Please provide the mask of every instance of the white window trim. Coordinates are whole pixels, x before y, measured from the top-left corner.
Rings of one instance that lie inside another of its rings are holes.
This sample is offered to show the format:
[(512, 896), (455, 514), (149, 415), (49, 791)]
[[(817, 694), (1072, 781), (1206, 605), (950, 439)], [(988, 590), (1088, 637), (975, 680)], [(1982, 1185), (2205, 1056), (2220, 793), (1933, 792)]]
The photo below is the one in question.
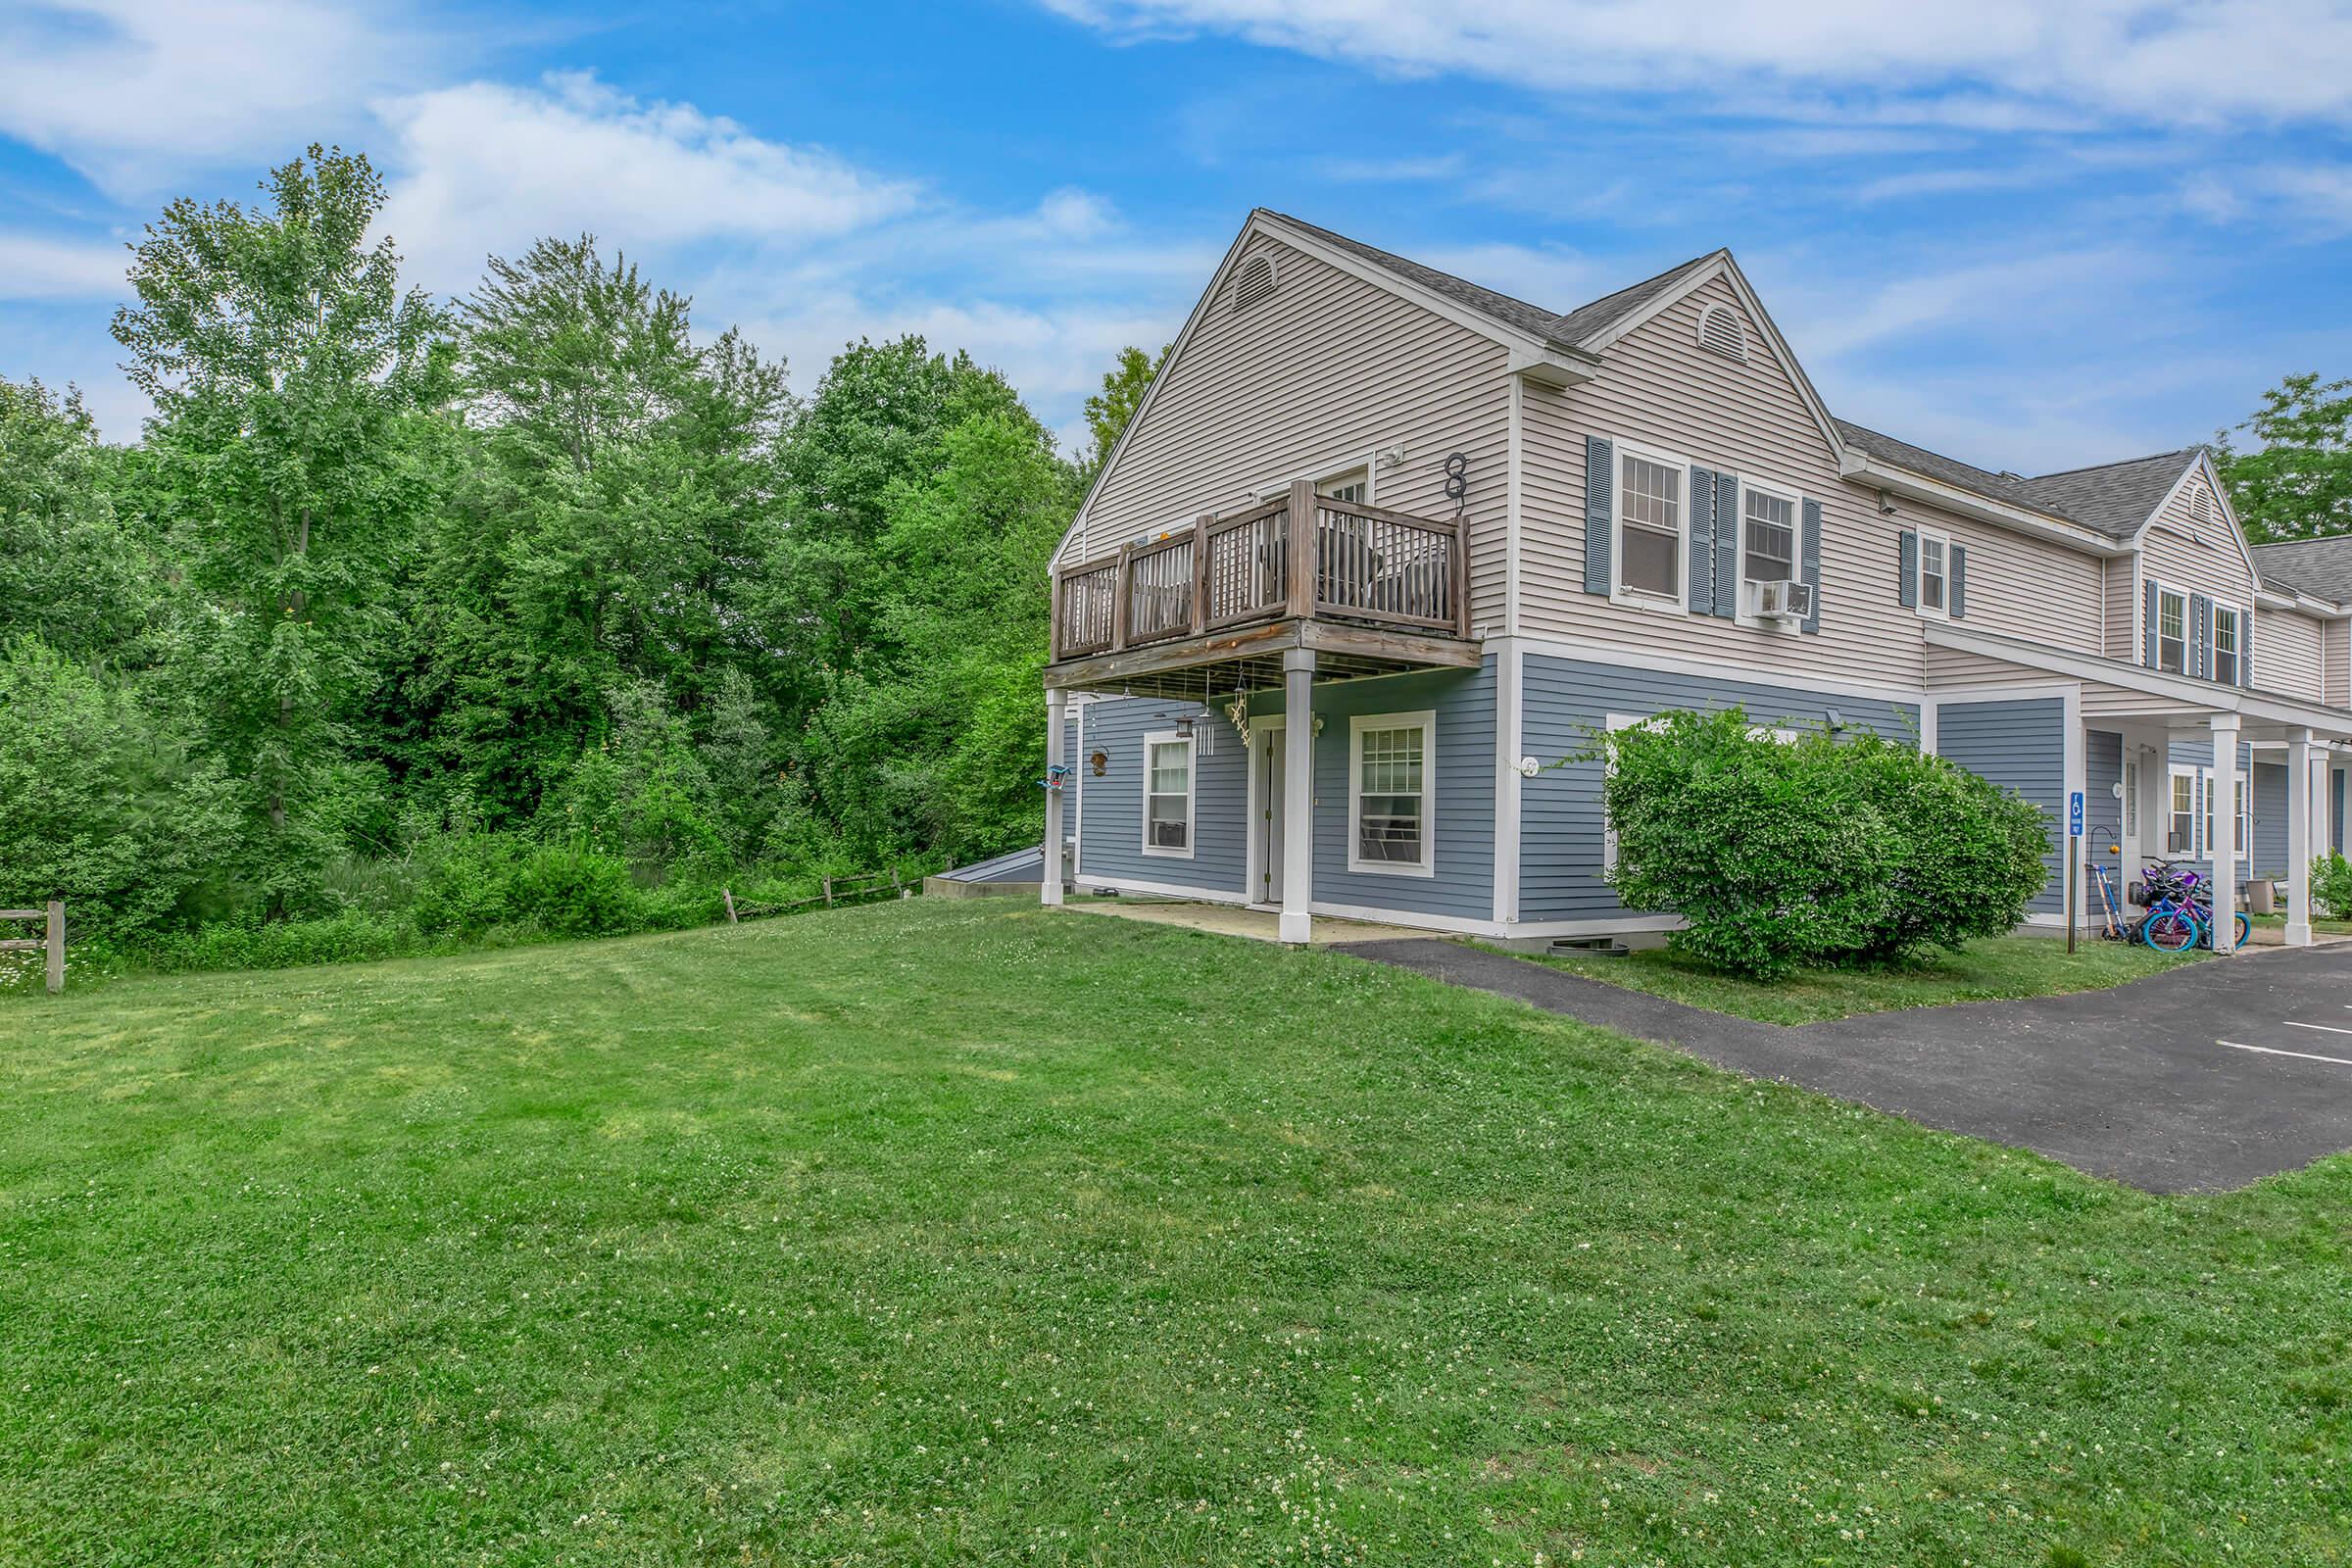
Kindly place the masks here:
[(2233, 687), (2242, 685), (2251, 618), (2247, 608), (2236, 603), (2210, 597), (2211, 611), (2215, 618), (2209, 634), (2208, 658), (2218, 664), (2219, 646), (2218, 641), (2219, 615), (2222, 611), (2228, 610), (2236, 619), (2237, 645), (2233, 652), (2240, 667), (2239, 678), (2226, 683), (2222, 682), (2217, 674), (2208, 674), (2207, 678), (2217, 684), (2226, 684)]
[[(2184, 857), (2190, 859), (2203, 859), (2205, 828), (2204, 794), (2200, 768), (2193, 764), (2173, 763), (2168, 765), (2164, 820), (2162, 836), (2164, 858)], [(2172, 847), (2172, 826), (2179, 813), (2173, 781), (2184, 778), (2190, 781), (2190, 843), (2184, 850)]]
[[(1750, 492), (1788, 502), (1791, 510), (1790, 526), (1791, 539), (1790, 583), (1803, 582), (1803, 495), (1770, 484), (1751, 484), (1743, 475), (1739, 479), (1734, 525), (1736, 531), (1738, 567), (1735, 589), (1735, 621), (1740, 625), (1775, 632), (1797, 631), (1797, 623), (1778, 620), (1768, 621), (1750, 612), (1746, 588), (1748, 582), (1745, 526), (1745, 501)], [(1724, 519), (1716, 518), (1718, 546)]]
[(1299, 471), (1283, 480), (1256, 485), (1250, 491), (1253, 501), (1262, 502), (1288, 496), (1291, 484), (1298, 480), (1309, 480), (1320, 494), (1327, 484), (1362, 472), (1365, 491), (1363, 505), (1377, 505), (1379, 461), (1378, 452), (1368, 452), (1357, 458), (1342, 461), (1332, 466)]
[[(1610, 602), (1655, 612), (1688, 615), (1691, 531), (1690, 461), (1640, 443), (1612, 437), (1614, 469), (1611, 486)], [(1673, 599), (1623, 587), (1625, 468), (1627, 458), (1639, 458), (1679, 473), (1681, 494)]]
[[(1143, 737), (1143, 771), (1141, 783), (1140, 823), (1141, 853), (1147, 857), (1191, 859), (1195, 858), (1197, 845), (1197, 806), (1199, 748), (1195, 743), (1196, 737), (1175, 730), (1149, 733)], [(1158, 746), (1180, 742), (1188, 746), (1187, 783), (1185, 812), (1186, 842), (1182, 850), (1152, 845), (1151, 841), (1151, 810), (1154, 751)]]
[[(1426, 710), (1400, 712), (1350, 715), (1348, 760), (1348, 871), (1371, 874), (1434, 878), (1438, 849), (1438, 731), (1436, 710)], [(1367, 730), (1416, 727), (1422, 728), (1422, 859), (1417, 863), (1363, 859), (1360, 855), (1362, 735)]]
[[(1951, 565), (1953, 541), (1949, 533), (1939, 529), (1916, 528), (1915, 535), (1912, 589), (1914, 606), (1918, 615), (1927, 619), (1949, 620), (1952, 577)], [(1931, 539), (1941, 545), (1943, 602), (1940, 607), (1930, 607), (1925, 596), (1927, 545)]]
[[(2195, 860), (2212, 861), (2218, 820), (2218, 769), (2206, 765), (2189, 763), (2168, 764), (2163, 840), (2165, 858), (2180, 857)], [(2252, 859), (2254, 794), (2251, 763), (2237, 769), (2236, 784), (2243, 797), (2243, 810), (2234, 814), (2231, 859)], [(2170, 849), (2172, 819), (2174, 815), (2171, 780), (2183, 777), (2191, 780), (2191, 847), (2183, 852)]]
[[(2196, 678), (2193, 663), (2194, 656), (2192, 614), (2192, 595), (2188, 590), (2150, 576), (2147, 580), (2154, 585), (2156, 592), (2155, 623), (2156, 662), (2149, 667), (2160, 673), (2174, 673), (2185, 678)], [(2163, 601), (2167, 594), (2179, 598), (2181, 606), (2181, 668), (2177, 671), (2168, 671), (2162, 663), (2162, 618)], [(2145, 644), (2140, 652), (2145, 656)]]

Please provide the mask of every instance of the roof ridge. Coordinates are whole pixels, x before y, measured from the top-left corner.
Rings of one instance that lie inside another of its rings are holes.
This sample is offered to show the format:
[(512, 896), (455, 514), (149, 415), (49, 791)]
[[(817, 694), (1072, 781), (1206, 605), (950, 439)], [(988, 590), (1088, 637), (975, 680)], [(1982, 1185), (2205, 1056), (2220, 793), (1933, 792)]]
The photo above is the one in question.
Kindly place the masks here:
[(1729, 246), (1720, 246), (1708, 252), (1695, 256), (1629, 284), (1588, 301), (1560, 315), (1564, 318), (1604, 304), (1621, 296), (1633, 293), (1720, 256), (1729, 257)]
[(2186, 447), (2145, 454), (2137, 457), (2022, 476), (2029, 481), (2065, 477), (2074, 474), (2089, 472), (2104, 468), (2117, 467), (2172, 457), (2184, 457), (2202, 450), (2201, 446), (2192, 445)]
[(1564, 315), (1551, 307), (1512, 295), (1441, 269), (1305, 220), (1271, 208), (1257, 207), (1254, 212), (1331, 239), (1376, 254), (1403, 267), (1439, 274), (1462, 285), (1495, 297), (1535, 313), (1557, 317)]

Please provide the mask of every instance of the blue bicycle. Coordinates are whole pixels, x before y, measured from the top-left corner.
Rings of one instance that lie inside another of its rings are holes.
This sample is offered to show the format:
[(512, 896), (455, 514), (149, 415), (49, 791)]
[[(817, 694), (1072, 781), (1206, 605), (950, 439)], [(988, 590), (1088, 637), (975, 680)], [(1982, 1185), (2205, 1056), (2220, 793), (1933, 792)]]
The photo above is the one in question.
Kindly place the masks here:
[[(2167, 862), (2158, 862), (2143, 869), (2141, 900), (2147, 910), (2133, 932), (2145, 945), (2160, 951), (2178, 952), (2198, 946), (2210, 946), (2213, 915), (2209, 886), (2199, 874)], [(2235, 946), (2244, 946), (2250, 934), (2250, 920), (2243, 911), (2234, 911)]]

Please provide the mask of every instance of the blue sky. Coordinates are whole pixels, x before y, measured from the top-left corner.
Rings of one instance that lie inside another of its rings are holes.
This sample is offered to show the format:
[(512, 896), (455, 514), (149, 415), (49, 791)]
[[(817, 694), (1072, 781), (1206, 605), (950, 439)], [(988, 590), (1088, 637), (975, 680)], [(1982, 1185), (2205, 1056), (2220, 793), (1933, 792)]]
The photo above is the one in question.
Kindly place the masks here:
[(914, 329), (1004, 369), (1051, 425), (1075, 435), (1081, 400), (1121, 345), (1170, 337), (1251, 205), (1276, 207), (1559, 310), (1727, 242), (1838, 414), (1992, 467), (2037, 472), (2202, 440), (2290, 370), (2352, 373), (2352, 10), (2337, 2), (1872, 0), (1490, 0), (1478, 7), (1387, 0), (995, 0), (950, 4), (349, 5), (322, 0), (0, 0), (0, 374), (79, 382), (112, 437), (132, 436), (141, 411), (107, 334), (127, 240), (173, 195), (246, 198), (264, 171), (315, 138), (368, 151), (392, 182), (387, 222), (420, 286), (448, 296), (541, 233), (592, 230), (696, 300), (698, 328), (734, 325), (789, 360), (803, 392), (847, 339)]

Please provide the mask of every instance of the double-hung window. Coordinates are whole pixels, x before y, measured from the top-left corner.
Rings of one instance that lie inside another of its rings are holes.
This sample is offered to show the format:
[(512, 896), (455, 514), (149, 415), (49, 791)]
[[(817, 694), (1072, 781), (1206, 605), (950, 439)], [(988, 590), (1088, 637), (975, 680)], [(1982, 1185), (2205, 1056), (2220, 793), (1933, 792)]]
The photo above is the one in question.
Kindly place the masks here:
[(1788, 582), (1794, 577), (1796, 503), (1789, 497), (1744, 488), (1741, 543), (1742, 578), (1753, 583)]
[(1618, 489), (1617, 585), (1620, 596), (1681, 605), (1684, 598), (1684, 468), (1626, 450), (1621, 457)]
[(1434, 792), (1437, 726), (1434, 711), (1352, 716), (1350, 720), (1350, 832), (1348, 864), (1349, 870), (1426, 876), (1434, 874)]
[(1918, 535), (1918, 580), (1917, 604), (1921, 614), (1940, 617), (1949, 615), (1949, 540), (1942, 535), (1922, 531)]
[(1145, 804), (1143, 853), (1154, 856), (1191, 858), (1193, 854), (1194, 795), (1191, 739), (1173, 731), (1145, 738)]
[(2159, 586), (2156, 597), (2157, 609), (2156, 646), (2158, 670), (2179, 674), (2186, 672), (2186, 596), (2179, 591)]
[(2217, 603), (2213, 607), (2213, 678), (2217, 683), (2232, 686), (2241, 685), (2241, 614), (2235, 607)]
[(2196, 822), (2198, 778), (2194, 769), (2173, 771), (2170, 776), (2171, 806), (2166, 854), (2194, 857), (2197, 852)]

